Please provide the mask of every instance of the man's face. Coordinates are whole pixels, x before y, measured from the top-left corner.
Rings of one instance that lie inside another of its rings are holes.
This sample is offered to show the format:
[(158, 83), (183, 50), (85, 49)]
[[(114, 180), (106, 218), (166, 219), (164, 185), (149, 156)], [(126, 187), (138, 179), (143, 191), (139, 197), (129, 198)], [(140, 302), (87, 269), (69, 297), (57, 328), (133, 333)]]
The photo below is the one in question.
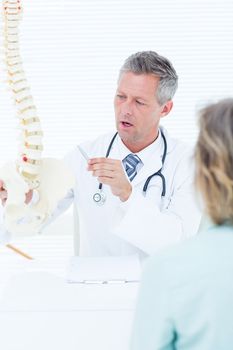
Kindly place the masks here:
[(170, 101), (161, 106), (156, 99), (156, 93), (159, 81), (159, 78), (151, 74), (143, 74), (137, 75), (131, 72), (126, 72), (120, 76), (117, 89), (114, 100), (115, 117), (117, 130), (124, 144), (133, 152), (138, 152), (153, 142), (156, 138), (158, 134), (158, 129), (160, 118), (168, 114), (172, 106), (172, 102)]

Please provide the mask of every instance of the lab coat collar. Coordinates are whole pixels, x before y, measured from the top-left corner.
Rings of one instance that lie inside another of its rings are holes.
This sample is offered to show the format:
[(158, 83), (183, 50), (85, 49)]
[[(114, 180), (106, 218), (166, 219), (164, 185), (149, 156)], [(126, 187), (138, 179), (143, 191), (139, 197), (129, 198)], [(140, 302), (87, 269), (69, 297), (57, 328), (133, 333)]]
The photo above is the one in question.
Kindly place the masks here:
[(142, 168), (140, 170), (135, 178), (133, 180), (131, 184), (136, 185), (147, 178), (151, 175), (159, 170), (162, 166), (162, 157), (164, 144), (163, 146), (163, 140), (160, 133), (158, 138), (149, 146), (145, 149), (138, 153), (138, 155), (142, 160), (144, 164)]

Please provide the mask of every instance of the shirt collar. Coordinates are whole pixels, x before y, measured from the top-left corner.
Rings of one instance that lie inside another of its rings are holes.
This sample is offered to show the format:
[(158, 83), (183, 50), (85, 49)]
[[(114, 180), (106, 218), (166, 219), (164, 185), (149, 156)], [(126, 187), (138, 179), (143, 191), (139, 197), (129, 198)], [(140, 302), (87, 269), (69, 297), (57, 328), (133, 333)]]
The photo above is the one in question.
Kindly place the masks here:
[[(137, 154), (138, 156), (141, 160), (144, 165), (147, 161), (153, 154), (158, 153), (159, 158), (161, 156), (162, 142), (162, 138), (160, 130), (159, 129), (159, 134), (155, 141), (151, 144), (139, 152), (133, 154)], [(119, 156), (119, 157), (122, 161), (128, 154), (132, 153), (124, 144), (119, 136), (119, 134), (117, 137), (116, 144)]]

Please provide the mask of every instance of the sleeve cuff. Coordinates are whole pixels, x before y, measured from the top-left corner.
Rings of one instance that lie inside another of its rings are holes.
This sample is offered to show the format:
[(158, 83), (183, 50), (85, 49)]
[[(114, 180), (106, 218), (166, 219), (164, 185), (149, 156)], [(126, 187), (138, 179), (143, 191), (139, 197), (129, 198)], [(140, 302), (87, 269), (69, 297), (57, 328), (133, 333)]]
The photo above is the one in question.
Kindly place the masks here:
[(123, 203), (120, 199), (120, 203), (119, 205), (123, 212), (126, 212), (135, 200), (135, 197), (138, 196), (138, 191), (136, 191), (132, 186), (132, 191), (130, 197), (124, 202)]

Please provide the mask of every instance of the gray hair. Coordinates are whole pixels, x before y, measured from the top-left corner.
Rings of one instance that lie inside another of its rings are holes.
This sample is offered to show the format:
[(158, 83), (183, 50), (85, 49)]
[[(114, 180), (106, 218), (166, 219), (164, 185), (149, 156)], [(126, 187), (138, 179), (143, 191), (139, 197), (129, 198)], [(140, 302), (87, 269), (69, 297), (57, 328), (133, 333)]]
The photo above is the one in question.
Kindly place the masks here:
[(160, 105), (161, 105), (172, 99), (177, 89), (178, 85), (178, 76), (173, 66), (169, 60), (153, 51), (144, 51), (133, 54), (126, 59), (122, 67), (121, 66), (119, 77), (126, 72), (131, 72), (137, 74), (152, 74), (160, 78), (158, 87), (157, 92), (157, 99)]

